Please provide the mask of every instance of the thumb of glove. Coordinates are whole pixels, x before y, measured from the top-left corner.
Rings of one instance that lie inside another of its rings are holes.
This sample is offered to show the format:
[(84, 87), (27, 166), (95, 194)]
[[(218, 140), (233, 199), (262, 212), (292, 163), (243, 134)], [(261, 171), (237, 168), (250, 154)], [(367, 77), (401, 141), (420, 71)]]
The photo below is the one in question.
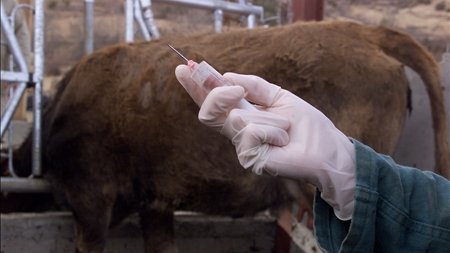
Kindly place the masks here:
[(175, 75), (177, 79), (180, 83), (185, 89), (199, 107), (201, 107), (204, 101), (208, 94), (208, 92), (204, 90), (201, 86), (197, 85), (190, 77), (191, 73), (191, 71), (187, 65), (181, 64), (183, 65), (178, 65), (175, 70)]

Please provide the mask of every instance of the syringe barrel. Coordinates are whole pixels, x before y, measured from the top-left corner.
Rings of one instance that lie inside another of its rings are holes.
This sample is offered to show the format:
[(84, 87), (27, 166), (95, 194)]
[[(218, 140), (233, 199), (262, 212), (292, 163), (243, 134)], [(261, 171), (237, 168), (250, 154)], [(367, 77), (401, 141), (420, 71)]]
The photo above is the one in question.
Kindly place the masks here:
[[(224, 86), (231, 86), (231, 84), (216, 70), (204, 61), (203, 61), (198, 64), (191, 61), (188, 65), (191, 67), (192, 72), (190, 78), (208, 92), (217, 87)], [(258, 110), (246, 100), (242, 99), (236, 106), (241, 109), (254, 110)]]
[(192, 69), (191, 78), (192, 79), (199, 85), (209, 92), (213, 89), (220, 86), (229, 86), (230, 84), (224, 79), (222, 75), (207, 63), (203, 61), (198, 64), (195, 64)]

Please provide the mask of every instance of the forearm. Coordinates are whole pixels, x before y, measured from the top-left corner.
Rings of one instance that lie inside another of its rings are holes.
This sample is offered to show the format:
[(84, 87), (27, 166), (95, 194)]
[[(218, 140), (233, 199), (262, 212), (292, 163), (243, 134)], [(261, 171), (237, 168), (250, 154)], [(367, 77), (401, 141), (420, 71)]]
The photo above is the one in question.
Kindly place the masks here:
[(326, 249), (357, 251), (362, 250), (385, 252), (407, 252), (413, 250), (429, 250), (438, 252), (442, 250), (450, 248), (450, 182), (444, 178), (429, 172), (424, 172), (411, 168), (396, 165), (391, 158), (378, 154), (371, 149), (355, 140), (357, 169), (356, 170), (355, 208), (351, 222), (343, 222), (336, 218), (331, 207), (316, 194), (315, 211), (315, 230), (320, 246)]

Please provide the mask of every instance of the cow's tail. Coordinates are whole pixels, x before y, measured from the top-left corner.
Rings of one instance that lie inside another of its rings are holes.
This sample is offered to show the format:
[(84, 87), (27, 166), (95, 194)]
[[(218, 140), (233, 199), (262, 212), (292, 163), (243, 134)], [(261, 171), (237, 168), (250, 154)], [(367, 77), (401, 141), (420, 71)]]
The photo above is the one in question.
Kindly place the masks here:
[(435, 148), (436, 172), (448, 179), (450, 178), (450, 157), (448, 132), (448, 128), (445, 110), (443, 94), (443, 88), (441, 84), (441, 70), (439, 65), (434, 59), (427, 49), (415, 40), (412, 36), (398, 31), (383, 27), (374, 27), (374, 32), (367, 37), (373, 42), (377, 44), (386, 54), (396, 59), (412, 69), (419, 74), (425, 85), (430, 101), (434, 134)]

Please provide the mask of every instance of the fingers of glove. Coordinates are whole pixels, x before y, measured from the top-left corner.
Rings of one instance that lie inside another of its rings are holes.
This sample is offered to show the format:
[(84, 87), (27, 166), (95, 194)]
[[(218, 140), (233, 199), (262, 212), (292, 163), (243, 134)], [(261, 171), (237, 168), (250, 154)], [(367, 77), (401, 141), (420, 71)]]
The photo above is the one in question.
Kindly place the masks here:
[(288, 146), (278, 147), (273, 147), (267, 159), (266, 160), (264, 169), (270, 174), (277, 175), (290, 178), (295, 179), (303, 180), (317, 186), (317, 173), (315, 173), (322, 164), (323, 163), (312, 157), (303, 154), (302, 149), (304, 150), (308, 148), (304, 144), (292, 143), (296, 141), (291, 136), (291, 140)]
[(201, 86), (197, 85), (190, 77), (191, 73), (191, 71), (187, 65), (182, 64), (182, 65), (177, 66), (175, 70), (175, 74), (177, 79), (184, 88), (193, 99), (196, 104), (200, 107), (202, 106), (203, 102), (208, 94), (208, 92), (204, 90)]
[[(289, 136), (287, 132), (283, 129), (274, 126), (266, 125), (259, 125), (251, 123), (244, 128), (232, 139), (232, 143), (235, 145), (238, 156), (245, 156), (246, 153), (248, 156), (260, 156), (263, 154), (256, 152), (249, 152), (249, 151), (259, 147), (263, 144), (268, 144), (276, 146), (286, 146), (289, 142)], [(255, 157), (248, 157), (249, 159), (247, 160), (253, 160)], [(259, 157), (261, 160), (265, 160), (265, 157)]]
[(270, 151), (272, 146), (271, 146), (267, 143), (263, 143), (263, 144), (241, 153), (237, 153), (240, 164), (246, 169), (252, 167), (252, 171), (256, 174), (261, 175), (263, 171)]
[(281, 89), (279, 86), (272, 84), (261, 78), (257, 76), (251, 75), (245, 75), (228, 72), (223, 75), (231, 84), (241, 86), (246, 90), (248, 94), (246, 99), (257, 104), (269, 107), (274, 103), (274, 100), (278, 93)]
[(228, 72), (223, 75), (231, 84), (244, 87), (247, 93), (246, 99), (256, 104), (267, 107), (268, 112), (273, 108), (280, 108), (277, 113), (292, 115), (292, 110), (294, 110), (296, 115), (299, 112), (307, 111), (309, 113), (319, 112), (318, 110), (302, 99), (288, 91), (280, 88), (279, 86), (272, 84), (257, 76), (251, 75), (245, 75)]
[(227, 117), (229, 110), (235, 106), (244, 96), (244, 89), (239, 86), (224, 86), (222, 87), (218, 87), (212, 90), (205, 99), (200, 109), (199, 116), (199, 120), (204, 124), (215, 129), (215, 130), (220, 131)]
[(263, 111), (258, 111), (239, 109), (233, 109), (229, 114), (226, 120), (222, 129), (221, 133), (230, 139), (230, 140), (234, 138), (236, 134), (249, 124), (272, 126), (286, 131), (290, 127), (290, 123), (288, 119), (280, 115)]

